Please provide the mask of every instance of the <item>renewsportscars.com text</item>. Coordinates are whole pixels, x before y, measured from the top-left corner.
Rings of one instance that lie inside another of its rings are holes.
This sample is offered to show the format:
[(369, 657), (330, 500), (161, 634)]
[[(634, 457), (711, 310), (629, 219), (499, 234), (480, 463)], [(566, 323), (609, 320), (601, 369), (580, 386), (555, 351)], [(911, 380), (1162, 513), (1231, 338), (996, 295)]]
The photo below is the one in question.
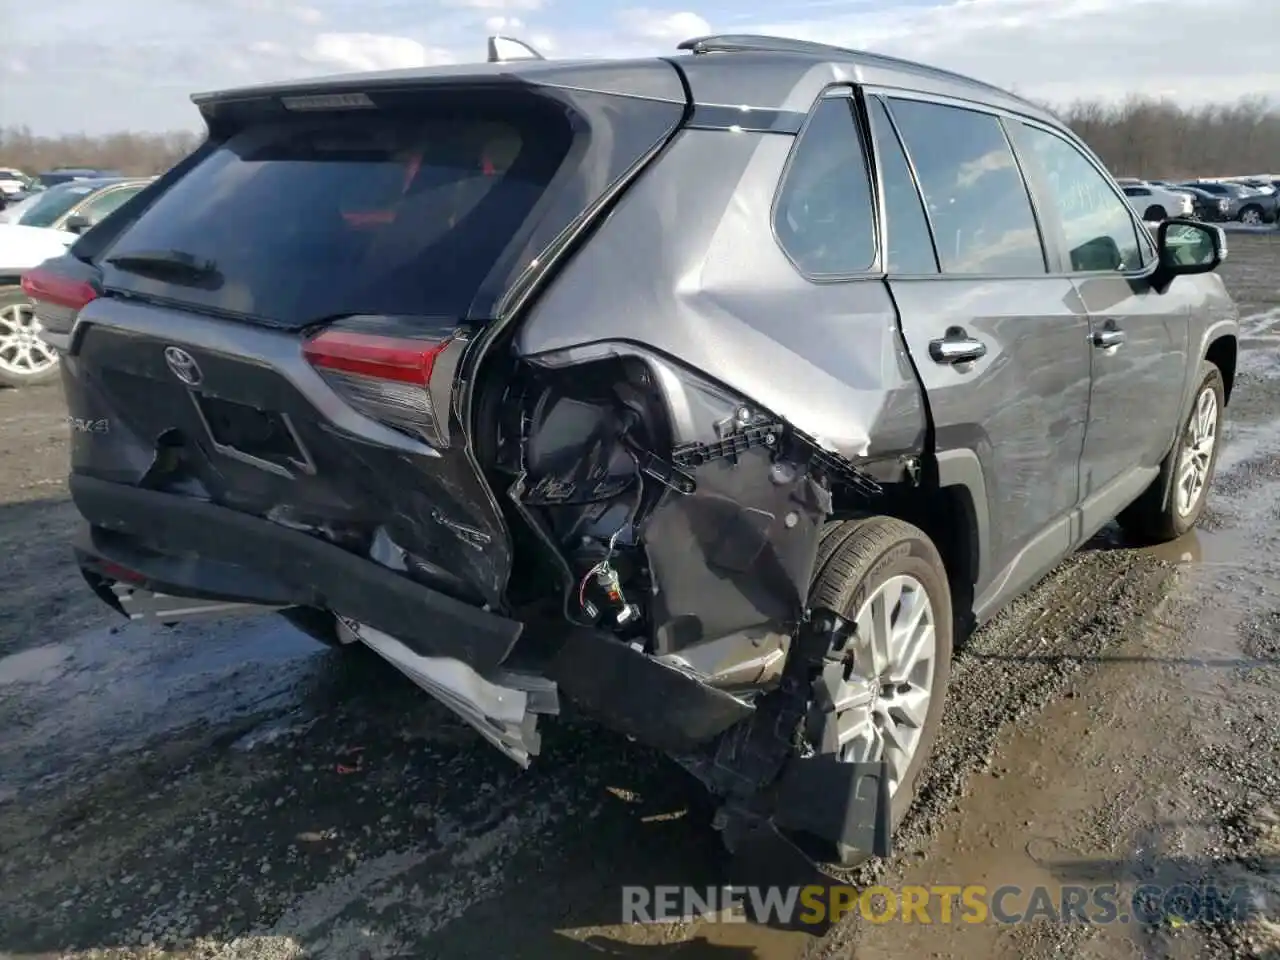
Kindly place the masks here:
[(720, 922), (774, 922), (787, 925), (835, 923), (852, 913), (872, 923), (950, 924), (954, 922), (1016, 924), (1038, 921), (1096, 924), (1182, 922), (1240, 922), (1258, 911), (1248, 888), (1184, 884), (1165, 886), (1146, 884), (1126, 892), (1117, 884), (1046, 887), (951, 885), (855, 888), (850, 886), (738, 887), (623, 886), (622, 891), (622, 922), (627, 923), (681, 922), (698, 919)]

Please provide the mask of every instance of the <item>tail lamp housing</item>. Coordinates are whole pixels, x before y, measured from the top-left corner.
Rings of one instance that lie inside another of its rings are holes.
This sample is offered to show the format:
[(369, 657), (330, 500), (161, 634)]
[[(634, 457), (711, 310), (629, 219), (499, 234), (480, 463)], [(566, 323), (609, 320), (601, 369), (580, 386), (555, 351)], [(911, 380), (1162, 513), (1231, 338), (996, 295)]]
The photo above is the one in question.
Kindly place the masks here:
[(89, 303), (101, 296), (101, 291), (94, 280), (86, 277), (97, 275), (93, 268), (78, 261), (64, 264), (61, 259), (36, 267), (24, 273), (20, 281), (22, 292), (35, 303), (38, 319), (48, 333), (63, 335), (69, 334), (80, 311)]
[(407, 332), (394, 328), (384, 331), (363, 324), (353, 327), (337, 325), (322, 330), (304, 342), (303, 355), (308, 362), (348, 405), (371, 419), (436, 447), (448, 447), (451, 441), (450, 418), (454, 373), (467, 341), (458, 329)]

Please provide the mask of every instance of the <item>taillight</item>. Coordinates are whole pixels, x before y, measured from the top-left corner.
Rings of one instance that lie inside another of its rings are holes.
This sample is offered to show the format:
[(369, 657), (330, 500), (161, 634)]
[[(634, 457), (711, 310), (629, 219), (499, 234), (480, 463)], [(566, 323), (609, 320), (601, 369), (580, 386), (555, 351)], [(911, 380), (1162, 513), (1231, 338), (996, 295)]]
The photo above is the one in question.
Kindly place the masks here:
[(426, 338), (392, 336), (340, 329), (328, 329), (305, 342), (302, 350), (306, 359), (347, 403), (368, 417), (437, 446), (449, 445), (449, 402), (451, 397), (454, 364), (440, 361), (459, 352), (464, 344), (456, 335)]
[(101, 295), (99, 289), (90, 281), (66, 275), (50, 267), (41, 266), (26, 272), (21, 278), (21, 290), (34, 302), (37, 316), (46, 331), (57, 334), (66, 334), (70, 332), (81, 309)]
[(99, 295), (97, 289), (89, 282), (68, 278), (48, 269), (37, 267), (21, 276), (21, 288), (28, 297), (34, 301), (80, 310)]

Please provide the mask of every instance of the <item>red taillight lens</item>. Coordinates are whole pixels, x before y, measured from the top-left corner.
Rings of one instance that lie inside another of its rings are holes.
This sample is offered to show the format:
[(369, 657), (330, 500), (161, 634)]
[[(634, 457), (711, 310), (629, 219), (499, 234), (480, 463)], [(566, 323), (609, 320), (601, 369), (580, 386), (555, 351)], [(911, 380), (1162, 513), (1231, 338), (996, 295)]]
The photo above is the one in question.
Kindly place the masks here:
[(100, 295), (94, 286), (88, 282), (65, 277), (47, 269), (36, 268), (22, 275), (21, 288), (30, 299), (76, 310), (81, 309)]
[(303, 345), (304, 357), (352, 407), (373, 419), (437, 445), (448, 445), (448, 400), (453, 382), (437, 384), (433, 390), (432, 378), (439, 359), (457, 340), (453, 337), (428, 340), (396, 337), (335, 329), (322, 332)]

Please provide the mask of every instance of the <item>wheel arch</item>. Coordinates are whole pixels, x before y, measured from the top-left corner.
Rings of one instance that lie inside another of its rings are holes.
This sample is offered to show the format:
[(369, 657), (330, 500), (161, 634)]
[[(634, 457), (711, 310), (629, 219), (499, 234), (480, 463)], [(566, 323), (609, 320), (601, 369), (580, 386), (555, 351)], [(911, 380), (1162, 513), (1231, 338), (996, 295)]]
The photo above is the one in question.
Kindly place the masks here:
[(1238, 353), (1238, 340), (1234, 334), (1222, 334), (1213, 339), (1206, 348), (1204, 358), (1218, 368), (1221, 373), (1224, 384), (1224, 403), (1229, 404), (1232, 392), (1237, 367)]
[(894, 488), (883, 506), (871, 505), (871, 511), (885, 514), (917, 526), (932, 540), (943, 560), (951, 590), (957, 640), (967, 635), (974, 625), (974, 600), (989, 573), (990, 520), (984, 475), (977, 453), (967, 449), (956, 449), (939, 453), (928, 459), (920, 487)]

